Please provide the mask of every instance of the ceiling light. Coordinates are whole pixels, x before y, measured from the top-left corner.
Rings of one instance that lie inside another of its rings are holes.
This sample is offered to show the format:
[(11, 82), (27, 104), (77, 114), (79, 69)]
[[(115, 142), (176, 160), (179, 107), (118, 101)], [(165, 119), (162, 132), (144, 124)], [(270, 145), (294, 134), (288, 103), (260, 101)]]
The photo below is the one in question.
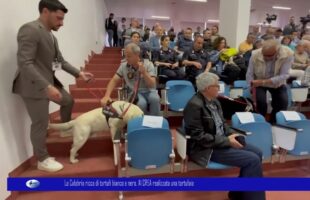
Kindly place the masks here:
[(171, 18), (168, 16), (151, 16), (151, 18), (158, 19), (160, 19), (167, 20)]
[(209, 19), (207, 20), (208, 22), (219, 23), (220, 21), (221, 20), (214, 19)]
[(291, 8), (289, 7), (275, 6), (271, 7), (274, 9), (283, 10), (291, 10)]
[(198, 2), (202, 2), (207, 3), (207, 0), (185, 0), (185, 1)]

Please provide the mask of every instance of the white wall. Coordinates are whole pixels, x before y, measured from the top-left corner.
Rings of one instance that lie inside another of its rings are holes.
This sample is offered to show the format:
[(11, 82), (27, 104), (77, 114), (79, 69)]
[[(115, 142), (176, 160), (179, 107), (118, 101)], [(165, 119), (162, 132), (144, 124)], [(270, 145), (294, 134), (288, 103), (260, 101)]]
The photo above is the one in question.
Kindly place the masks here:
[[(1, 159), (0, 176), (1, 180), (0, 189), (0, 199), (4, 199), (10, 194), (6, 190), (6, 179), (10, 171), (11, 171), (32, 155), (32, 150), (29, 137), (30, 125), (30, 121), (23, 104), (21, 100), (18, 96), (11, 93), (12, 82), (17, 67), (16, 60), (17, 44), (16, 39), (17, 31), (22, 24), (37, 19), (39, 15), (38, 10), (38, 4), (39, 0), (9, 0), (11, 1), (0, 0), (0, 7), (3, 8), (0, 13), (0, 22), (1, 26), (0, 33), (0, 45), (1, 49), (0, 58), (0, 114), (0, 145)], [(59, 41), (60, 47), (65, 58), (76, 67), (84, 66), (84, 60), (91, 51), (100, 52), (103, 47), (103, 39), (105, 35), (104, 24), (104, 18), (107, 17), (107, 10), (104, 0), (60, 0), (65, 4), (69, 11), (65, 19), (65, 25), (55, 34)], [(74, 79), (62, 73), (57, 75), (67, 87), (69, 83), (74, 83)], [(52, 111), (59, 108), (53, 104), (51, 107)]]
[[(227, 44), (231, 47), (238, 48), (239, 44), (244, 41), (248, 33), (249, 26), (250, 14), (251, 0), (232, 0), (228, 1), (224, 0), (220, 0), (220, 21), (219, 34), (223, 36), (227, 39)], [(236, 10), (236, 12), (231, 12), (231, 10)]]

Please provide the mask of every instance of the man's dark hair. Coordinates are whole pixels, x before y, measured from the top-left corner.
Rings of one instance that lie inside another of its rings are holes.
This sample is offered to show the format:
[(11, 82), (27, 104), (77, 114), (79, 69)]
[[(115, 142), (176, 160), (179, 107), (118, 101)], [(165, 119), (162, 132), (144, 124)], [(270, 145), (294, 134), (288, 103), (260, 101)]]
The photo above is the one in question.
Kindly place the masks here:
[(132, 38), (132, 36), (136, 34), (141, 38), (141, 36), (139, 32), (133, 31), (135, 32), (132, 32), (130, 37)]
[(68, 10), (60, 1), (56, 0), (41, 0), (39, 3), (39, 12), (42, 13), (44, 8), (46, 8), (50, 11), (55, 12), (58, 10), (62, 10), (65, 14), (66, 12), (67, 14)]
[(217, 37), (214, 41), (213, 44), (213, 49), (216, 50), (217, 50), (220, 44), (224, 39), (225, 41), (225, 46), (227, 46), (227, 43), (226, 38), (219, 36), (221, 37)]
[(110, 13), (109, 15), (110, 17), (114, 16), (114, 13)]
[(283, 32), (281, 28), (280, 28), (275, 31), (277, 32), (281, 32), (282, 33)]
[(188, 30), (192, 31), (192, 28), (188, 27), (188, 28), (185, 29)]
[(194, 43), (195, 42), (199, 39), (197, 38), (201, 38), (203, 41), (204, 39), (202, 35), (196, 35), (194, 39)]

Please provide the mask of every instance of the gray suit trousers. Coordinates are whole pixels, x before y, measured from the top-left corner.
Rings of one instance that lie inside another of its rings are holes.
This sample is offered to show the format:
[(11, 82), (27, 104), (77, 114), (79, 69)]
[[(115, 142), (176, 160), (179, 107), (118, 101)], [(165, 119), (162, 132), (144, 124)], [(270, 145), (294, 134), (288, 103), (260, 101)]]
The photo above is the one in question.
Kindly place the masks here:
[[(32, 124), (31, 125), (31, 132), (30, 137), (35, 157), (40, 161), (42, 161), (49, 157), (46, 144), (47, 131), (49, 120), (49, 99), (39, 99), (22, 97), (29, 115), (31, 119)], [(54, 102), (60, 106), (60, 114), (62, 122), (67, 122), (71, 120), (71, 116), (72, 110), (74, 103), (74, 101), (70, 94), (62, 88), (58, 88), (62, 95), (62, 100), (59, 102)]]

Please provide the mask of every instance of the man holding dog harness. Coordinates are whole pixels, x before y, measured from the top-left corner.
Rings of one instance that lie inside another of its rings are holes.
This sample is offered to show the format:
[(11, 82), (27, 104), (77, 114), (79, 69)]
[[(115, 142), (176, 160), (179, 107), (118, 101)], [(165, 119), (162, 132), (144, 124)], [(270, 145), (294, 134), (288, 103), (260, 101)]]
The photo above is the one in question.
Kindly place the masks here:
[(13, 84), (13, 93), (17, 93), (22, 97), (32, 122), (31, 129), (31, 141), (33, 146), (34, 154), (38, 161), (38, 169), (50, 172), (54, 172), (62, 169), (63, 165), (50, 156), (47, 151), (46, 140), (49, 117), (49, 100), (61, 105), (60, 112), (62, 122), (67, 122), (71, 120), (71, 114), (74, 102), (72, 98), (63, 88), (63, 86), (55, 76), (55, 72), (62, 69), (75, 77), (82, 77), (85, 81), (90, 79), (94, 76), (89, 73), (80, 71), (65, 61), (58, 47), (58, 43), (56, 37), (52, 34), (52, 30), (57, 31), (63, 24), (65, 14), (68, 11), (62, 3), (57, 0), (40, 0), (39, 7), (40, 16), (38, 20), (26, 24), (21, 27), (18, 33), (18, 54), (17, 52), (18, 67)]
[(104, 107), (111, 100), (110, 96), (113, 90), (120, 83), (122, 79), (124, 80), (126, 85), (129, 89), (132, 94), (134, 92), (135, 84), (138, 80), (140, 75), (140, 83), (138, 89), (137, 97), (138, 99), (137, 104), (146, 114), (148, 103), (150, 110), (149, 115), (159, 115), (160, 109), (160, 105), (159, 103), (160, 99), (156, 89), (156, 76), (153, 64), (146, 60), (145, 63), (140, 62), (140, 49), (138, 45), (134, 43), (129, 43), (125, 49), (126, 62), (121, 63), (119, 68), (116, 73), (110, 81), (107, 87), (107, 89), (104, 97), (102, 98), (101, 103)]

